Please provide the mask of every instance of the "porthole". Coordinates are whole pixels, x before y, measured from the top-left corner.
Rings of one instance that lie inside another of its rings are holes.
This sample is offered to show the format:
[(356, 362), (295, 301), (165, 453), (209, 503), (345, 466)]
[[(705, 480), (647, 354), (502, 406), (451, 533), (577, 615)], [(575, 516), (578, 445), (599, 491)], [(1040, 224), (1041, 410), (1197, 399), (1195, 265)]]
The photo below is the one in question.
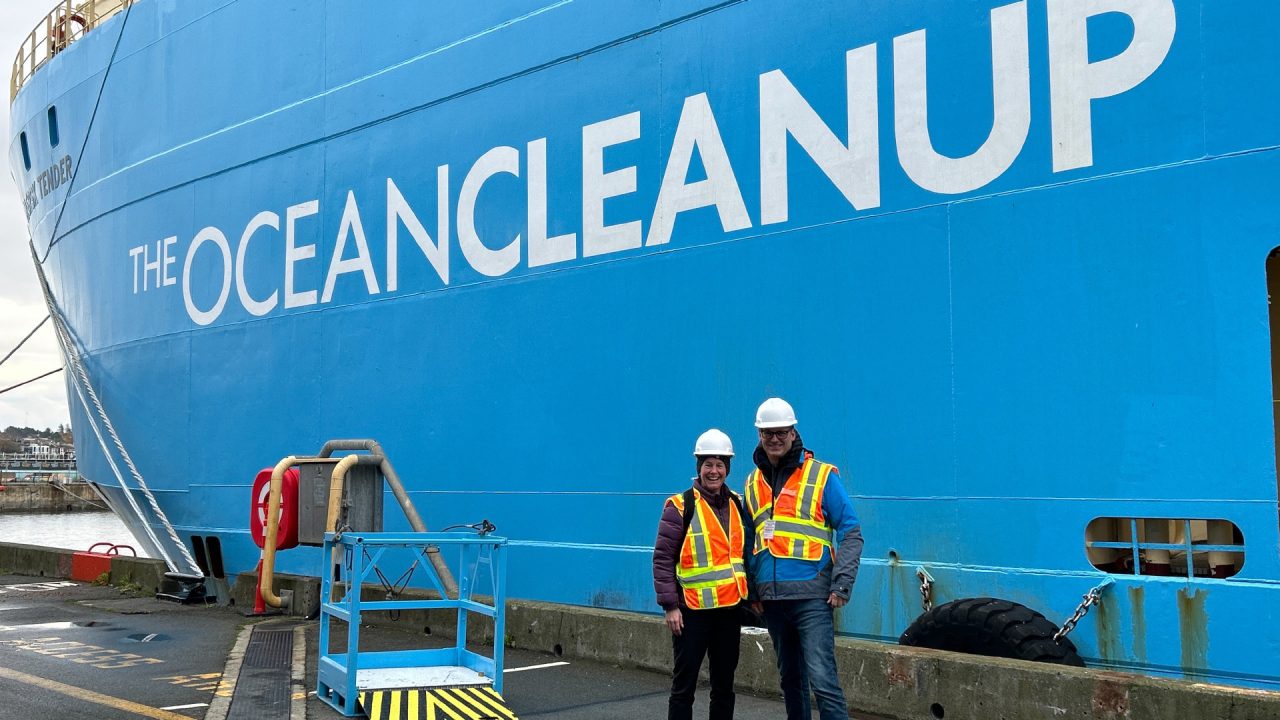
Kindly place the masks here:
[(58, 146), (60, 139), (56, 107), (50, 106), (47, 112), (49, 130), (50, 146), (54, 147)]
[(1116, 574), (1226, 578), (1236, 575), (1243, 568), (1245, 547), (1243, 535), (1237, 525), (1227, 520), (1212, 519), (1129, 518), (1099, 517), (1090, 522), (1085, 530), (1086, 552), (1090, 563), (1097, 569)]

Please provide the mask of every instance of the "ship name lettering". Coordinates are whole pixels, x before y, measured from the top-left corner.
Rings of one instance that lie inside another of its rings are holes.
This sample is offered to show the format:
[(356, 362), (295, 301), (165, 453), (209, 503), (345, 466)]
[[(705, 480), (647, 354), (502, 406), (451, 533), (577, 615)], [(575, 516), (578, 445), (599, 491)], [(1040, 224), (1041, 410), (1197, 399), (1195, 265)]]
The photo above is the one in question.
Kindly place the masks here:
[(170, 250), (179, 241), (176, 235), (154, 242), (154, 257), (152, 253), (152, 244), (137, 246), (127, 251), (133, 262), (133, 295), (154, 288), (172, 286), (177, 283), (177, 278), (171, 274), (171, 267), (176, 261), (177, 257)]
[(73, 163), (69, 155), (65, 155), (54, 164), (38, 174), (24, 194), (22, 199), (25, 215), (29, 219), (41, 201), (71, 180)]
[[(234, 249), (221, 229), (207, 226), (186, 247), (181, 279), (186, 313), (199, 326), (219, 320), (234, 289), (239, 306), (251, 316), (333, 302), (338, 297), (369, 297), (401, 290), (401, 242), (406, 232), (442, 286), (455, 282), (460, 263), (450, 273), (451, 228), (465, 265), (485, 279), (610, 254), (655, 251), (682, 240), (677, 221), (691, 211), (712, 209), (724, 235), (790, 222), (794, 202), (789, 190), (797, 147), (856, 213), (882, 207), (881, 114), (892, 114), (892, 141), (901, 170), (919, 189), (951, 197), (984, 188), (1005, 174), (1023, 154), (1032, 122), (1031, 67), (1027, 3), (1023, 0), (990, 9), (992, 120), (985, 138), (975, 138), (976, 150), (958, 158), (937, 151), (929, 130), (926, 29), (893, 37), (888, 54), (877, 43), (852, 48), (843, 55), (843, 128), (821, 116), (782, 67), (758, 75), (758, 166), (745, 191), (721, 127), (717, 117), (714, 90), (685, 96), (660, 168), (644, 167), (644, 177), (661, 176), (649, 217), (620, 217), (617, 208), (634, 208), (643, 159), (619, 166), (616, 157), (636, 157), (646, 120), (638, 110), (581, 125), (580, 218), (549, 218), (556, 189), (549, 180), (557, 140), (537, 136), (519, 145), (497, 144), (476, 158), (461, 177), (456, 206), (450, 206), (450, 164), (437, 164), (436, 187), (408, 186), (382, 174), (361, 187), (332, 189), (324, 202), (341, 202), (341, 213), (320, 214), (320, 197), (284, 208), (283, 239), (279, 207), (260, 211), (244, 228)], [(1046, 0), (1050, 172), (1065, 172), (1093, 165), (1093, 101), (1127, 92), (1144, 82), (1164, 63), (1175, 37), (1176, 17), (1172, 0)], [(173, 284), (171, 238), (131, 249), (134, 294)], [(1108, 13), (1122, 14), (1133, 22), (1132, 39), (1117, 55), (1090, 59), (1088, 18)], [(324, 218), (339, 216), (328, 255), (316, 257)], [(380, 268), (368, 243), (366, 220), (375, 234), (385, 231), (385, 255)], [(892, 60), (892, 92), (881, 93), (879, 61), (886, 56)], [(508, 197), (519, 187), (527, 206), (493, 200)], [(751, 106), (721, 100), (720, 115)], [(418, 216), (434, 194), (434, 218)], [(430, 278), (415, 280), (412, 292), (436, 285)], [(371, 196), (386, 214), (366, 215)], [(702, 178), (689, 182), (690, 171), (700, 165)], [(880, 99), (890, 96), (891, 107), (880, 108)], [(616, 208), (607, 224), (606, 207)]]

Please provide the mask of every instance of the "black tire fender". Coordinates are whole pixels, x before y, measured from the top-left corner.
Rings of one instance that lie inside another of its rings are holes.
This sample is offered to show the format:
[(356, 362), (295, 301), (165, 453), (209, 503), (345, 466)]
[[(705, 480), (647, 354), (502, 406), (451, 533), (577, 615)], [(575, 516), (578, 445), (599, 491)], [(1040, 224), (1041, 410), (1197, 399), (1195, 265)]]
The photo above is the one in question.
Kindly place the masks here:
[(1059, 628), (1040, 613), (1024, 605), (996, 598), (966, 598), (942, 604), (919, 616), (898, 640), (900, 645), (930, 648), (993, 657), (999, 657), (1083, 667), (1084, 663), (1071, 640), (1064, 637), (1059, 643), (1052, 640)]

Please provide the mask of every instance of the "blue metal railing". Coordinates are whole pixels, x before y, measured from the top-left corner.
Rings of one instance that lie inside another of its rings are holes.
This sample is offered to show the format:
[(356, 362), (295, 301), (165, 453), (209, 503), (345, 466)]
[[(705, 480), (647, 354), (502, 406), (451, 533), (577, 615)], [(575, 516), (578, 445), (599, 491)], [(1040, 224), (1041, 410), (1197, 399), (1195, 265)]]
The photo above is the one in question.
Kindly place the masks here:
[[(327, 571), (322, 577), (317, 682), (317, 695), (346, 716), (356, 716), (360, 691), (374, 689), (362, 680), (361, 671), (401, 668), (456, 667), (473, 671), (489, 681), (495, 691), (502, 693), (503, 643), (505, 636), (505, 614), (506, 538), (462, 533), (347, 533), (335, 538), (333, 533), (325, 534), (324, 558), (337, 557), (336, 573)], [(455, 610), (457, 614), (456, 639), (453, 647), (426, 649), (366, 652), (360, 650), (361, 614), (366, 612), (416, 610), (423, 609)], [(361, 597), (363, 585), (372, 579), (384, 577), (378, 566), (392, 549), (402, 558), (406, 550), (413, 559), (410, 572), (420, 568), (440, 599), (404, 599), (366, 600)], [(428, 546), (438, 546), (447, 558), (450, 549), (457, 549), (458, 598), (449, 598), (440, 579), (425, 554)], [(493, 656), (486, 656), (467, 648), (468, 619), (471, 612), (494, 619)], [(332, 620), (346, 623), (346, 652), (330, 652)], [(476, 591), (493, 593), (491, 604), (476, 598)], [(487, 579), (489, 588), (484, 588), (476, 581)]]

